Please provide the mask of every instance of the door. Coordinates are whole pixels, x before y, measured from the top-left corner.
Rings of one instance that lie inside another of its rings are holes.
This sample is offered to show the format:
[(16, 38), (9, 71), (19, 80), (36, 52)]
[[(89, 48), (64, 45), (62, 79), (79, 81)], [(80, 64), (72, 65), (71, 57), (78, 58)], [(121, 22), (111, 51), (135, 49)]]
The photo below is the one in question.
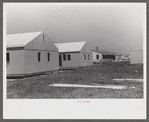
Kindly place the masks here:
[(59, 55), (59, 65), (61, 68), (62, 64), (62, 55)]

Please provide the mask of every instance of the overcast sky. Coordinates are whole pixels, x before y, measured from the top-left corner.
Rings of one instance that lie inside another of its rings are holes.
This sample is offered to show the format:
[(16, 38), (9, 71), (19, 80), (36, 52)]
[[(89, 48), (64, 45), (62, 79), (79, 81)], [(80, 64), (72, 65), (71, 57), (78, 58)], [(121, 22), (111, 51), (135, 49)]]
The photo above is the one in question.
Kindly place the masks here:
[(81, 41), (85, 41), (92, 40), (96, 42), (100, 49), (114, 52), (122, 54), (128, 54), (131, 48), (140, 43), (143, 43), (143, 28), (144, 24), (145, 8), (145, 4), (138, 3), (128, 4), (123, 3), (119, 4), (109, 3), (68, 3), (48, 3), (44, 4), (38, 3), (11, 3), (7, 3), (6, 10), (7, 16), (6, 33), (8, 34), (32, 32), (43, 31), (56, 43), (67, 42)]

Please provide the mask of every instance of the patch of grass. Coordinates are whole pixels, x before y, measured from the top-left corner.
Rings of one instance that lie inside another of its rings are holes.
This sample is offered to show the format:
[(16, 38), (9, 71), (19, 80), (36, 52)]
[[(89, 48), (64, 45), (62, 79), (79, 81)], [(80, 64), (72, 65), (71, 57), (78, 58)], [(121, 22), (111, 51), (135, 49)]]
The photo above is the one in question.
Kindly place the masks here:
[[(51, 98), (55, 99), (62, 98), (60, 99), (67, 98), (69, 99), (74, 98), (126, 98), (143, 98), (143, 84), (138, 82), (134, 83), (135, 82), (122, 81), (124, 82), (114, 81), (111, 79), (116, 78), (143, 78), (143, 66), (141, 65), (131, 65), (127, 62), (117, 63), (112, 63), (100, 65), (96, 65), (91, 68), (85, 69), (71, 70), (64, 72), (44, 75), (19, 79), (15, 79), (17, 80), (7, 82), (7, 98), (10, 99), (38, 99)], [(59, 83), (80, 84), (88, 84), (92, 83), (105, 84), (124, 85), (129, 87), (127, 89), (119, 90), (108, 89), (100, 88), (69, 88), (67, 87), (65, 88), (48, 86), (52, 83)], [(136, 87), (132, 90), (131, 88), (132, 86)]]

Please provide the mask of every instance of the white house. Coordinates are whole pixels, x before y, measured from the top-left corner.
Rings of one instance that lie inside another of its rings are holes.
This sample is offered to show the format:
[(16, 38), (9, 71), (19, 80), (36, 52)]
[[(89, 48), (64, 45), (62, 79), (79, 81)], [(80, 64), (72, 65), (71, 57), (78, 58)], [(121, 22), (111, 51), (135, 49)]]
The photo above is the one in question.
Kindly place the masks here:
[(63, 68), (74, 68), (86, 66), (91, 66), (93, 65), (92, 50), (92, 49), (96, 47), (95, 46), (94, 42), (89, 41), (87, 42), (75, 42), (63, 43), (59, 43), (55, 44), (59, 50), (59, 66)]
[(93, 62), (98, 63), (103, 62), (105, 60), (115, 60), (115, 57), (116, 53), (105, 51), (96, 50), (92, 50), (93, 58)]
[(127, 54), (123, 55), (125, 54), (117, 54), (116, 57), (116, 62), (120, 62), (129, 61), (129, 55)]
[(134, 48), (130, 50), (130, 64), (139, 64), (137, 63), (143, 64), (143, 43), (141, 43), (135, 47)]
[(125, 56), (121, 54), (117, 54), (116, 57), (116, 62), (121, 62), (124, 57)]
[(55, 70), (57, 70), (59, 69), (58, 56), (58, 50), (56, 46), (54, 44), (44, 32), (32, 32), (30, 33), (25, 33), (15, 34), (11, 34), (6, 36), (7, 46), (7, 52), (6, 56), (7, 64), (7, 76), (25, 76), (39, 73), (44, 72)]
[(103, 58), (101, 53), (97, 50), (93, 50), (92, 53), (93, 58), (93, 62), (98, 63), (103, 59), (101, 58)]

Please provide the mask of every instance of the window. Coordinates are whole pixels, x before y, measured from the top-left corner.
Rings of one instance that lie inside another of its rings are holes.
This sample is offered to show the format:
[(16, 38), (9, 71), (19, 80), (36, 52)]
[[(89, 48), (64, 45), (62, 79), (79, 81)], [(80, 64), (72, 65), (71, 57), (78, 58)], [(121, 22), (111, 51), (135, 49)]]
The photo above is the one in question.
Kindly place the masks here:
[(86, 54), (84, 54), (84, 60), (86, 60)]
[(71, 60), (71, 55), (67, 55), (68, 60)]
[(49, 62), (50, 60), (50, 53), (47, 53), (47, 58)]
[(38, 62), (40, 62), (40, 58), (41, 54), (42, 53), (38, 52)]
[(11, 62), (10, 61), (10, 54), (8, 53), (7, 52), (6, 57), (7, 63)]
[(96, 58), (99, 59), (99, 55), (96, 55)]
[(66, 54), (64, 54), (63, 57), (63, 61), (66, 61)]
[(89, 53), (88, 55), (88, 61), (89, 59)]
[(43, 43), (44, 41), (44, 33), (43, 35)]

